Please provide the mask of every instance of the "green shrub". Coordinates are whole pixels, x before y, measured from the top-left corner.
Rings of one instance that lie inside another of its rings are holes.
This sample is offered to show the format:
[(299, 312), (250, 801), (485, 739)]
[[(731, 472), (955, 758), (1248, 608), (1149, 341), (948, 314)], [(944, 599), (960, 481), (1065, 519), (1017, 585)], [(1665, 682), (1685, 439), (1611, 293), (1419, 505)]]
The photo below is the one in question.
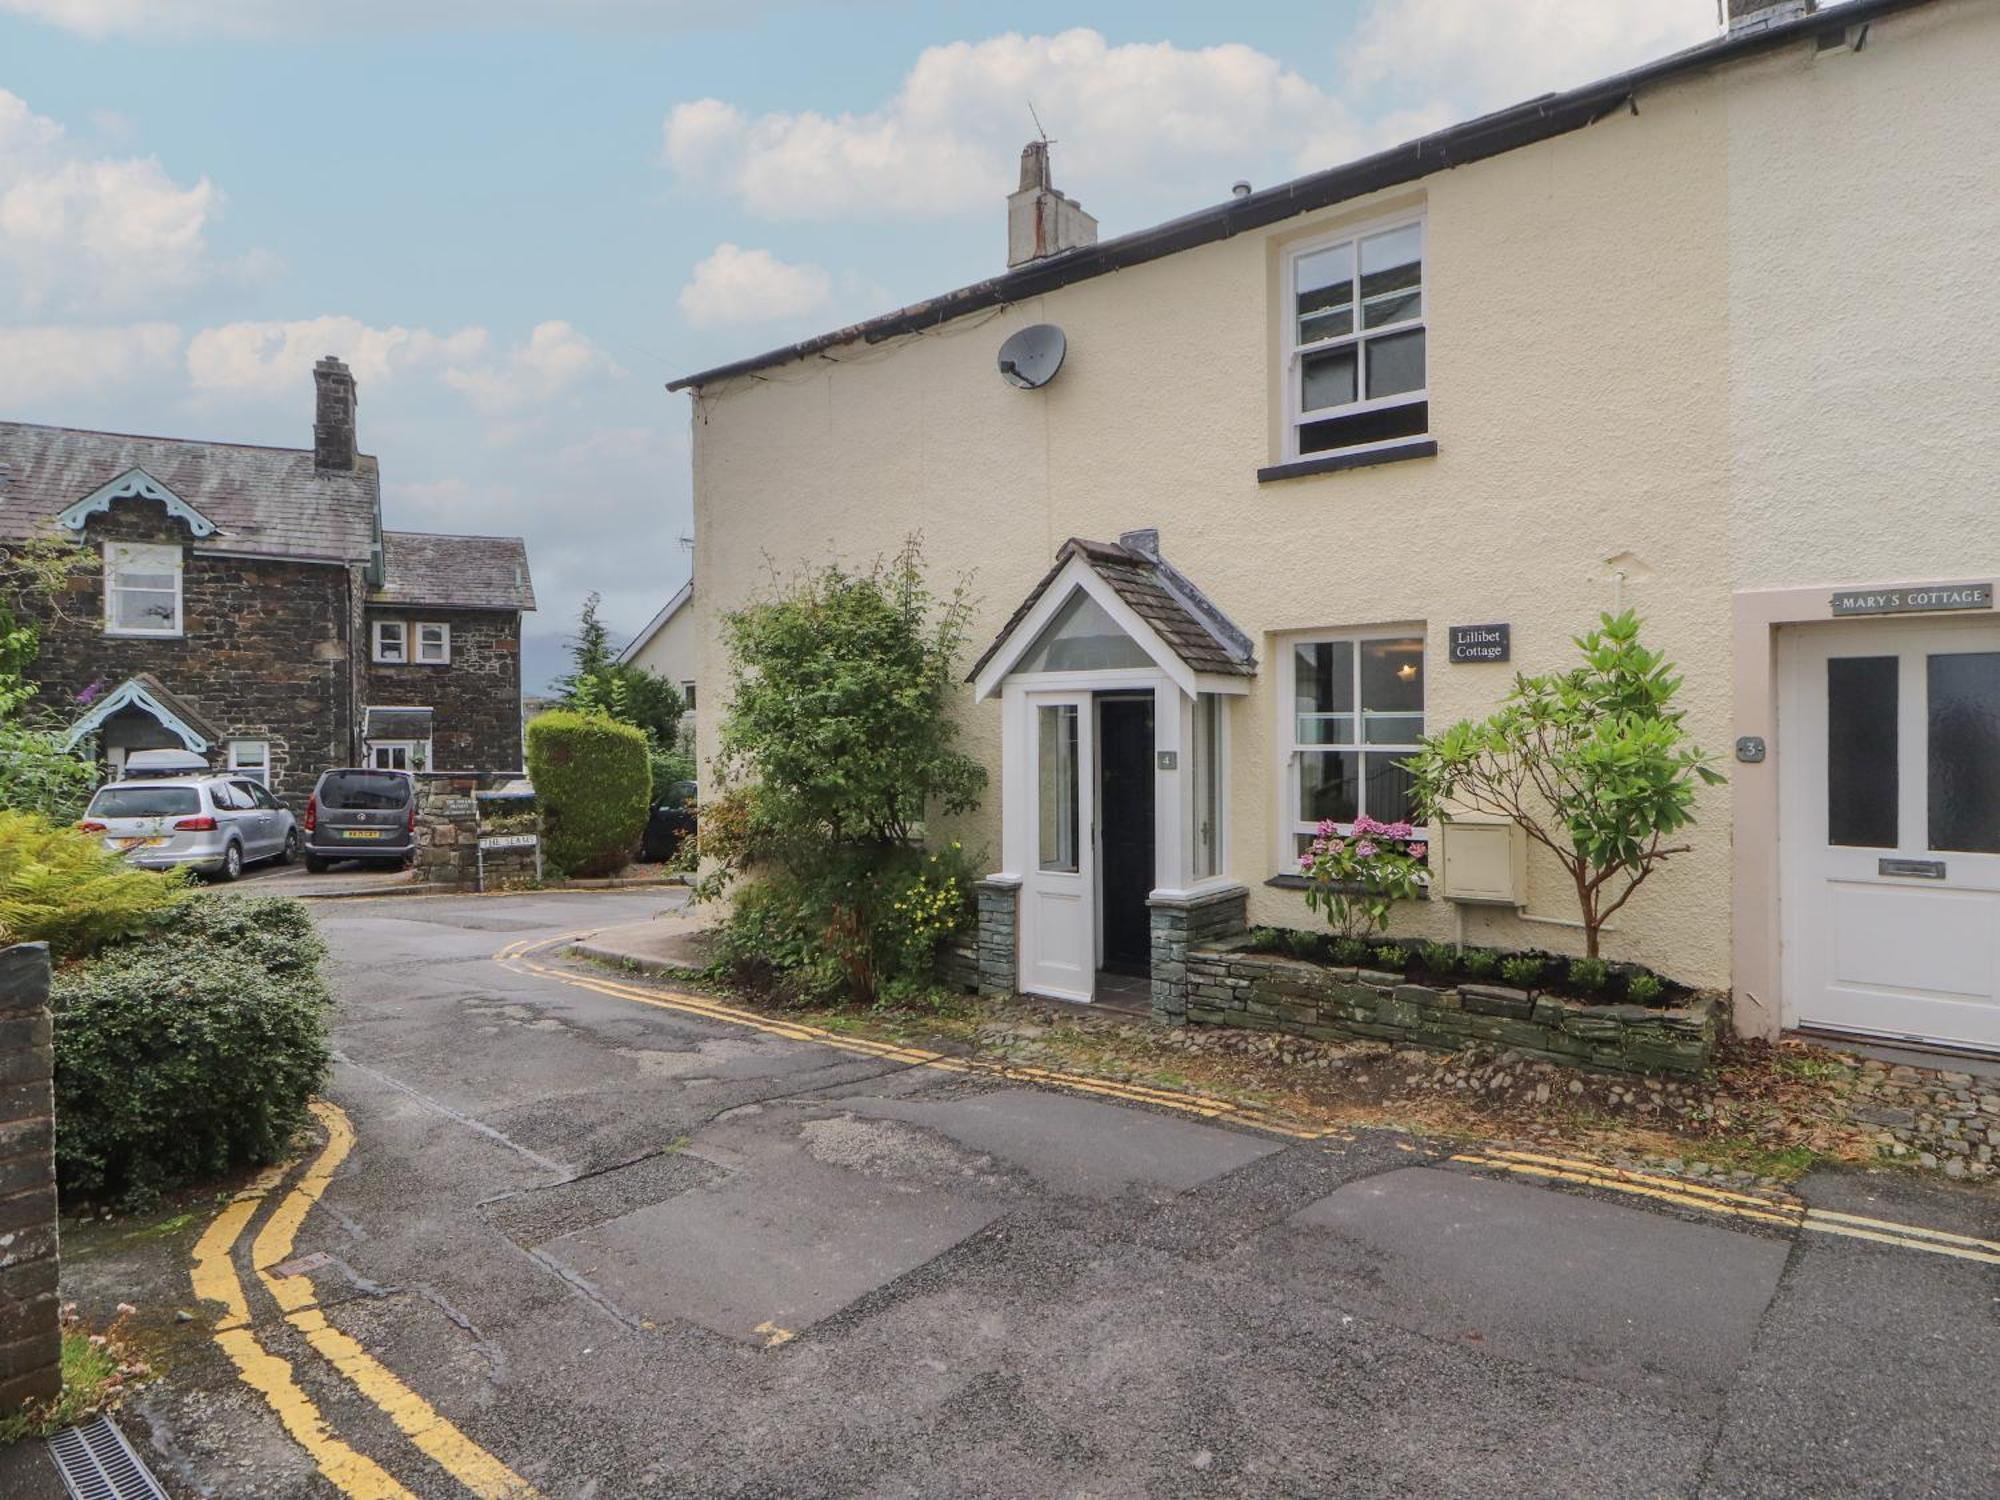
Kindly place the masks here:
[(1651, 974), (1641, 973), (1631, 976), (1627, 982), (1626, 992), (1629, 999), (1636, 1004), (1654, 1004), (1663, 996), (1665, 986), (1662, 980)]
[(1594, 994), (1604, 988), (1609, 976), (1608, 962), (1600, 958), (1575, 958), (1568, 963), (1568, 983), (1583, 994)]
[(1476, 980), (1490, 979), (1498, 970), (1500, 965), (1500, 956), (1491, 949), (1466, 949), (1460, 956), (1460, 964), (1466, 974)]
[(29, 728), (15, 723), (0, 723), (0, 808), (41, 814), (55, 824), (71, 824), (81, 817), (98, 783), (97, 766), (87, 756), (63, 748), (62, 737), (54, 731)]
[(1283, 941), (1285, 949), (1290, 955), (1306, 961), (1317, 961), (1323, 956), (1324, 948), (1319, 933), (1298, 929), (1283, 929)]
[(647, 738), (641, 730), (603, 715), (554, 709), (531, 720), (526, 731), (528, 769), (543, 820), (543, 852), (548, 862), (565, 875), (596, 876), (613, 873), (628, 864), (639, 846), (649, 813), (651, 789)]
[(1506, 958), (1500, 965), (1501, 973), (1510, 985), (1525, 989), (1533, 986), (1541, 979), (1545, 965), (1544, 960), (1524, 955)]
[(1451, 944), (1434, 941), (1425, 941), (1419, 945), (1418, 953), (1424, 968), (1430, 972), (1441, 976), (1450, 975), (1459, 965), (1459, 953)]
[(1384, 944), (1374, 947), (1372, 954), (1372, 961), (1377, 968), (1393, 972), (1400, 972), (1405, 969), (1411, 959), (1408, 950), (1397, 944)]
[(1332, 944), (1331, 949), (1334, 960), (1342, 964), (1359, 965), (1368, 963), (1373, 955), (1369, 945), (1360, 938), (1336, 938)]
[(185, 872), (143, 871), (104, 847), (100, 839), (75, 828), (53, 825), (38, 814), (0, 810), (0, 944), (46, 940), (57, 959), (87, 954), (108, 942), (142, 933), (157, 925), (186, 894)]
[(191, 899), (167, 930), (58, 971), (53, 988), (57, 1171), (62, 1192), (143, 1202), (160, 1191), (278, 1160), (307, 1117), (307, 1102), (327, 1073), (329, 994), (317, 970), (323, 947), (300, 903), (279, 899), (238, 901), (214, 896)]

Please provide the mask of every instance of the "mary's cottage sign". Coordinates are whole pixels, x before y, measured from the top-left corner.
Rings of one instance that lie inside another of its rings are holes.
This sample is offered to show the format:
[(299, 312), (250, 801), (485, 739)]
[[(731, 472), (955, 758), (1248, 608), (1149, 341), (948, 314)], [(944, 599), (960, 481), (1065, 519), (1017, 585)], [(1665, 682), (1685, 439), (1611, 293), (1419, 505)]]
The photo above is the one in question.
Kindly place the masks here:
[(1993, 603), (1993, 583), (1925, 584), (1835, 592), (1831, 598), (1831, 614), (1835, 617), (1880, 614), (1932, 612), (1991, 608)]

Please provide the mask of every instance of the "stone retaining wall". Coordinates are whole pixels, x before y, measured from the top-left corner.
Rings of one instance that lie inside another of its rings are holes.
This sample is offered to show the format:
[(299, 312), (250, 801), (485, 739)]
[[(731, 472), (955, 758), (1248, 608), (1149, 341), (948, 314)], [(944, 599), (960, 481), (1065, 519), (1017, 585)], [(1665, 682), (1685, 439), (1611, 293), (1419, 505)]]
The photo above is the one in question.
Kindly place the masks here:
[(1620, 1072), (1698, 1074), (1708, 1068), (1723, 1019), (1719, 1003), (1707, 997), (1677, 1009), (1582, 1004), (1498, 986), (1466, 985), (1436, 990), (1388, 972), (1320, 965), (1290, 958), (1246, 952), (1240, 941), (1191, 946), (1186, 952), (1187, 1022), (1280, 1032), (1328, 1041), (1365, 1037), (1454, 1051), (1470, 1042), (1485, 1042), (1546, 1060)]
[(418, 777), (418, 818), (415, 868), (418, 881), (466, 888), (476, 884), (478, 877), (478, 834), (479, 812), (474, 794), (479, 788), (479, 777), (430, 774)]
[(1020, 884), (1018, 880), (989, 877), (977, 882), (977, 992), (987, 996), (1009, 996), (1017, 989), (1018, 915)]
[(1187, 1017), (1191, 978), (1186, 962), (1191, 945), (1209, 944), (1244, 932), (1247, 918), (1247, 890), (1239, 886), (1189, 897), (1156, 896), (1149, 899), (1151, 1006), (1153, 1019), (1167, 1025), (1181, 1025)]
[(948, 941), (940, 946), (935, 966), (938, 982), (946, 988), (955, 992), (969, 994), (978, 992), (980, 983), (979, 952), (976, 941)]
[(53, 1151), (52, 1026), (49, 1006), (50, 966), (47, 945), (33, 942), (0, 950), (0, 1414), (10, 1414), (23, 1402), (54, 1397), (61, 1388), (57, 1206)]

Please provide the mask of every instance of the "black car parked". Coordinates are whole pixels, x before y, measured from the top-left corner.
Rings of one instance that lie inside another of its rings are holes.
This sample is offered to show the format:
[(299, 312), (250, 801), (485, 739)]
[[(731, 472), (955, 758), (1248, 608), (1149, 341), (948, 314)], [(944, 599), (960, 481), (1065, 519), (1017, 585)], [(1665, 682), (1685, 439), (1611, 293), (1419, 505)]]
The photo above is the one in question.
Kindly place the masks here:
[(303, 822), (307, 872), (322, 873), (337, 859), (354, 859), (370, 863), (410, 864), (415, 854), (416, 798), (414, 777), (409, 772), (344, 767), (323, 773), (308, 802)]
[(696, 805), (697, 785), (693, 780), (666, 783), (656, 798), (644, 833), (640, 857), (646, 861), (667, 861), (674, 858), (685, 842), (693, 838), (697, 825)]

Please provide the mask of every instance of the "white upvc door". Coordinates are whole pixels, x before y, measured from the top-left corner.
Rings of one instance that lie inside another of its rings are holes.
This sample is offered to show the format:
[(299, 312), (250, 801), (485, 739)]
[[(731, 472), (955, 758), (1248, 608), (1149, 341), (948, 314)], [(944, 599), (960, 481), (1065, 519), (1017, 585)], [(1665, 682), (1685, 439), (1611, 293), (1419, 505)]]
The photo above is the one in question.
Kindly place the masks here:
[(1024, 706), (1028, 756), (1024, 770), (1030, 785), (1034, 817), (1022, 877), (1020, 913), (1021, 988), (1026, 992), (1074, 1001), (1093, 999), (1097, 953), (1094, 778), (1095, 759), (1092, 696), (1086, 692), (1034, 692), (1026, 695)]
[(2000, 1051), (2000, 621), (1966, 621), (1832, 625), (1786, 632), (1780, 650), (1781, 831), (1787, 1007), (1796, 1023)]

